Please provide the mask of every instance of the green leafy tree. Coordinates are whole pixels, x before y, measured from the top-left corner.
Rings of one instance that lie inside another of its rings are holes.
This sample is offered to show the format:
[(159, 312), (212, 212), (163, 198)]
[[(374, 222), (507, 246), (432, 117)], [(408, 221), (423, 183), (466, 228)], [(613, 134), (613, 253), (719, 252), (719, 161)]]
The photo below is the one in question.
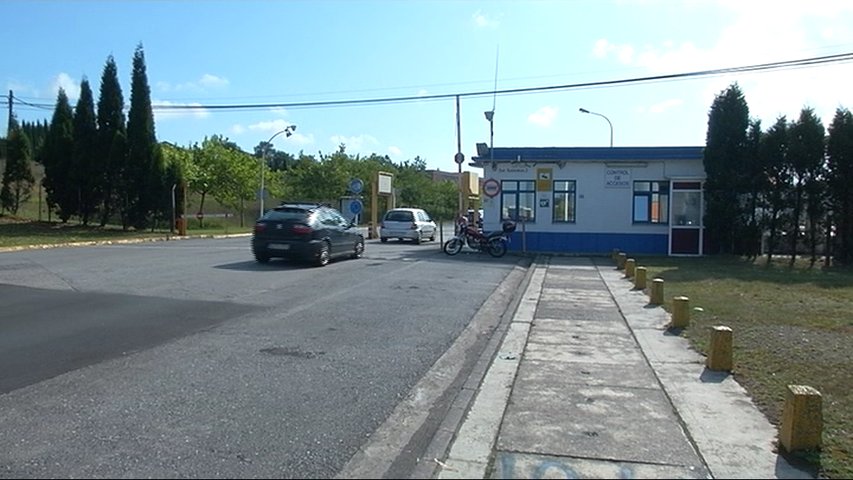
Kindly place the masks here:
[(143, 48), (141, 44), (136, 47), (133, 59), (133, 69), (131, 83), (130, 109), (128, 114), (127, 135), (127, 167), (124, 173), (123, 184), (127, 222), (137, 229), (145, 228), (152, 220), (152, 216), (166, 214), (168, 207), (168, 197), (163, 180), (165, 169), (156, 136)]
[(275, 172), (278, 171), (285, 171), (295, 162), (295, 158), (289, 153), (281, 151), (275, 149), (272, 143), (261, 141), (254, 149), (254, 157), (258, 159), (264, 158), (268, 169)]
[(710, 110), (703, 163), (706, 172), (705, 197), (706, 206), (705, 225), (712, 253), (735, 253), (735, 240), (739, 231), (742, 216), (739, 195), (744, 189), (744, 183), (740, 168), (746, 155), (747, 131), (749, 124), (749, 111), (741, 90), (736, 83), (719, 94), (715, 99)]
[(801, 237), (802, 214), (806, 212), (808, 219), (808, 233), (812, 265), (816, 260), (817, 231), (819, 231), (824, 209), (822, 174), (824, 168), (825, 146), (824, 142), (825, 132), (824, 127), (811, 108), (803, 108), (799, 118), (791, 127), (789, 133), (789, 147), (788, 162), (792, 171), (793, 187), (792, 219), (789, 234), (789, 239), (791, 252), (790, 265), (794, 265), (798, 241)]
[(849, 183), (853, 176), (853, 115), (848, 109), (838, 108), (829, 129), (827, 148), (828, 171), (827, 180), (829, 204), (833, 215), (837, 238), (834, 259), (842, 265), (853, 265), (853, 189)]
[(174, 205), (175, 209), (174, 214), (175, 218), (180, 218), (186, 215), (185, 206), (189, 200), (185, 196), (185, 187), (188, 187), (190, 180), (195, 177), (195, 171), (196, 167), (193, 161), (193, 153), (191, 149), (181, 147), (165, 142), (161, 142), (161, 149), (164, 160), (167, 166), (167, 177), (170, 184), (169, 188), (174, 187)]
[(84, 78), (81, 82), (81, 92), (74, 113), (73, 123), (74, 133), (74, 146), (72, 163), (74, 167), (70, 180), (77, 189), (78, 202), (76, 212), (79, 216), (83, 225), (88, 225), (89, 221), (96, 213), (101, 200), (100, 166), (97, 158), (99, 154), (98, 147), (97, 127), (92, 92), (88, 80)]
[(97, 176), (101, 191), (102, 200), (101, 217), (101, 227), (106, 225), (119, 202), (118, 192), (121, 180), (125, 175), (127, 154), (126, 149), (126, 130), (124, 110), (124, 102), (120, 85), (118, 80), (116, 64), (113, 57), (109, 56), (104, 67), (101, 79), (100, 92), (97, 109), (98, 154), (94, 158), (94, 169), (100, 172)]
[(10, 131), (7, 141), (7, 159), (0, 189), (0, 206), (14, 215), (18, 213), (22, 203), (29, 199), (35, 180), (30, 166), (31, 160), (30, 143), (25, 134), (13, 119), (10, 125)]
[(76, 208), (76, 190), (67, 181), (73, 170), (73, 158), (72, 154), (74, 150), (73, 123), (73, 113), (66, 94), (60, 87), (57, 97), (56, 105), (45, 142), (42, 160), (45, 170), (44, 184), (47, 195), (48, 206), (56, 209), (61, 220), (66, 223)]

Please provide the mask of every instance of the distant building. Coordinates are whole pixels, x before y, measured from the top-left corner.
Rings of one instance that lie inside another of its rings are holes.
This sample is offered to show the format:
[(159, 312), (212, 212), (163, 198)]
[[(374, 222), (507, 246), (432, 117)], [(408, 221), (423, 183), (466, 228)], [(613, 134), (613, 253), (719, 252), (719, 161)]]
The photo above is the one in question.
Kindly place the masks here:
[(519, 222), (509, 249), (517, 251), (586, 254), (609, 254), (614, 249), (633, 254), (700, 255), (704, 253), (703, 188), (705, 177), (703, 162), (703, 147), (545, 147), (494, 148), (492, 152), (481, 143), (471, 165), (483, 169), (484, 175), (481, 185), (484, 228), (488, 231), (500, 229), (502, 220), (509, 219)]

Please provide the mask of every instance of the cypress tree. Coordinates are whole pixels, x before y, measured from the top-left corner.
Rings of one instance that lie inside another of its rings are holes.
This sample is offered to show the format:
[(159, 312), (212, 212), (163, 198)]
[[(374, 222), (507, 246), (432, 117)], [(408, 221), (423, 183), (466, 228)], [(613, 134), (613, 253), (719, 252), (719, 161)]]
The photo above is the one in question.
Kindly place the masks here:
[(100, 226), (106, 225), (112, 213), (116, 209), (117, 193), (125, 166), (126, 158), (125, 138), (126, 132), (126, 124), (124, 112), (124, 102), (118, 78), (116, 65), (113, 57), (109, 56), (104, 67), (101, 79), (100, 92), (97, 110), (98, 154), (94, 159), (93, 170), (100, 171), (99, 180), (102, 202)]
[(709, 116), (707, 136), (703, 162), (706, 173), (705, 193), (706, 211), (704, 223), (711, 253), (735, 253), (735, 241), (742, 217), (739, 201), (739, 193), (745, 191), (743, 175), (741, 168), (747, 152), (747, 132), (749, 125), (749, 114), (747, 105), (739, 86), (735, 83), (718, 95), (713, 102)]
[(31, 156), (30, 143), (25, 134), (13, 119), (9, 127), (9, 134), (7, 140), (7, 152), (6, 165), (2, 179), (2, 187), (0, 187), (0, 207), (16, 215), (22, 203), (29, 199), (35, 180), (32, 173), (30, 164)]
[(44, 187), (47, 193), (48, 206), (57, 209), (60, 218), (63, 222), (67, 222), (73, 211), (76, 203), (74, 190), (69, 183), (68, 179), (73, 168), (72, 153), (74, 148), (73, 127), (73, 113), (64, 89), (60, 88), (57, 97), (57, 101), (44, 147), (43, 162), (45, 169)]
[(127, 169), (125, 173), (125, 185), (128, 202), (127, 219), (130, 225), (138, 229), (147, 226), (152, 214), (160, 212), (167, 196), (164, 189), (162, 157), (156, 137), (143, 49), (139, 43), (134, 54), (131, 87), (130, 109), (128, 116), (127, 136), (128, 146)]
[(827, 145), (829, 205), (832, 210), (836, 231), (835, 253), (834, 257), (837, 262), (843, 265), (853, 265), (853, 190), (850, 186), (850, 180), (853, 176), (853, 115), (848, 109), (838, 108), (830, 126)]
[(99, 156), (96, 120), (92, 92), (88, 81), (85, 77), (81, 83), (81, 92), (74, 112), (74, 142), (73, 161), (74, 169), (72, 177), (77, 189), (78, 204), (77, 213), (81, 218), (82, 225), (88, 225), (90, 219), (96, 212), (100, 199), (101, 183), (99, 177), (100, 173), (99, 162), (95, 159)]

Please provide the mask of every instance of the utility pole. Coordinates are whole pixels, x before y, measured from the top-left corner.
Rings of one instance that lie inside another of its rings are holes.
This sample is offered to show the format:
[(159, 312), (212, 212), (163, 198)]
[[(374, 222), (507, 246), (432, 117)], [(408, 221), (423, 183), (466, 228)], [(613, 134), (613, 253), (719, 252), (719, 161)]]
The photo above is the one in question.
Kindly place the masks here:
[(466, 214), (463, 210), (463, 187), (462, 168), (462, 164), (464, 161), (464, 155), (461, 151), (461, 133), (460, 110), (460, 96), (456, 94), (456, 116), (457, 138), (457, 152), (454, 159), (458, 166), (458, 210), (460, 216)]

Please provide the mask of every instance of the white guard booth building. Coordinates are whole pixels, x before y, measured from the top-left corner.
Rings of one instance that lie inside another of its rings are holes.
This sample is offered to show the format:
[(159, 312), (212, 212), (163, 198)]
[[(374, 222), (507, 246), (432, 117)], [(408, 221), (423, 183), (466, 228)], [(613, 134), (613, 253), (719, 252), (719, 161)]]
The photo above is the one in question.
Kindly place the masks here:
[(585, 255), (610, 254), (614, 249), (631, 254), (666, 255), (703, 255), (703, 183), (705, 179), (702, 147), (533, 147), (489, 148), (484, 144), (477, 144), (478, 155), (472, 159), (471, 165), (483, 169), (482, 205), (485, 231), (500, 230), (502, 221), (509, 219), (518, 222), (510, 241), (510, 251), (544, 252)]

